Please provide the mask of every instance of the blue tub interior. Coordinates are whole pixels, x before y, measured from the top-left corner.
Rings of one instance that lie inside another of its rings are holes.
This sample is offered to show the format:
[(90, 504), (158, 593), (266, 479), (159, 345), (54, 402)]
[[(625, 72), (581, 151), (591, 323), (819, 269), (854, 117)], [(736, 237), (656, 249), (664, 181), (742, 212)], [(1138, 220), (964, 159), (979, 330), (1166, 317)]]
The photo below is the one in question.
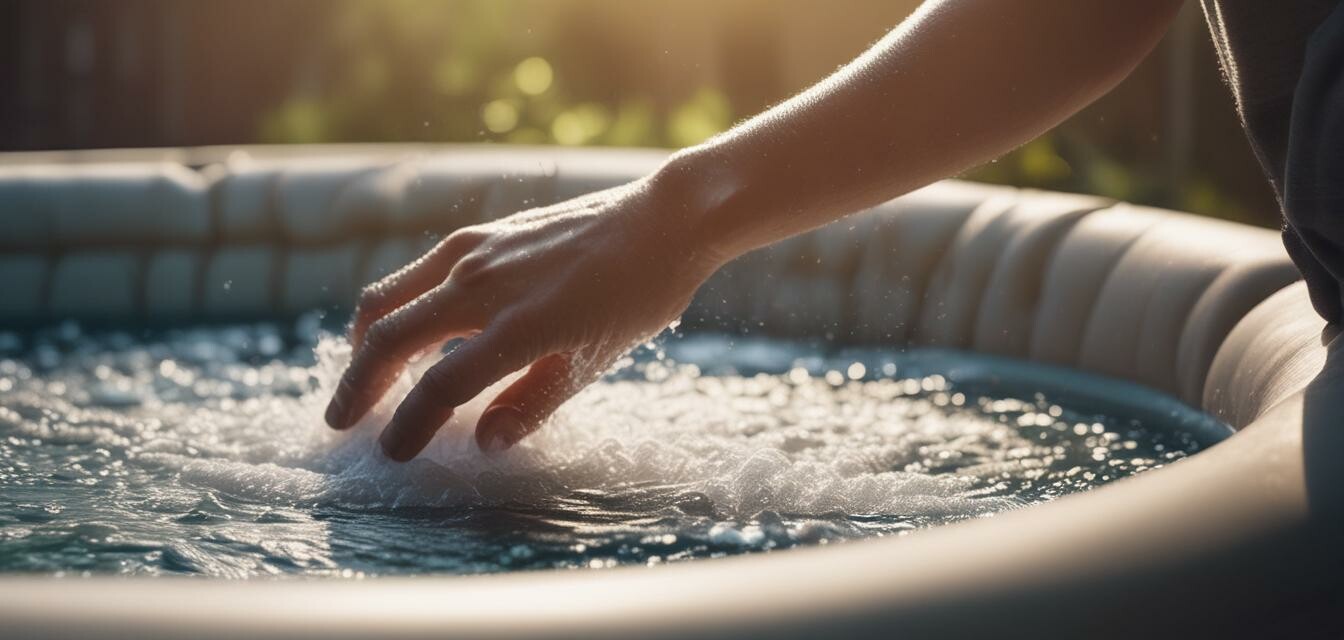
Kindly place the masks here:
[(833, 347), (828, 344), (702, 333), (669, 335), (643, 348), (570, 404), (541, 432), (505, 454), (490, 458), (477, 451), (469, 433), (471, 406), (416, 461), (400, 466), (381, 457), (373, 438), (393, 405), (384, 406), (351, 433), (332, 433), (322, 425), (322, 409), (349, 350), (316, 315), (295, 322), (203, 327), (132, 333), (64, 326), (23, 334), (0, 334), (0, 571), (75, 576), (89, 574), (182, 574), (219, 577), (308, 576), (346, 577), (652, 565), (904, 534), (929, 527), (1023, 508), (1176, 462), (1227, 437), (1231, 429), (1167, 396), (1138, 386), (1063, 369), (950, 351)]

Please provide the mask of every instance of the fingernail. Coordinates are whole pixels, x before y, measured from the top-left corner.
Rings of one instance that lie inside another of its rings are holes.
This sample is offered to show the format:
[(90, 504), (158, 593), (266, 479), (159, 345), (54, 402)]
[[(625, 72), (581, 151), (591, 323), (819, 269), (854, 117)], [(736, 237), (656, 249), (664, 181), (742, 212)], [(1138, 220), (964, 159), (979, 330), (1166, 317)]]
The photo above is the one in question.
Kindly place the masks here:
[(490, 409), (483, 415), (477, 433), (478, 446), (484, 453), (491, 454), (501, 452), (511, 447), (524, 437), (527, 433), (521, 412), (514, 407), (506, 406), (499, 406)]
[(328, 426), (334, 429), (342, 429), (346, 427), (345, 422), (346, 418), (344, 405), (336, 398), (333, 398), (329, 403), (324, 415), (324, 419)]

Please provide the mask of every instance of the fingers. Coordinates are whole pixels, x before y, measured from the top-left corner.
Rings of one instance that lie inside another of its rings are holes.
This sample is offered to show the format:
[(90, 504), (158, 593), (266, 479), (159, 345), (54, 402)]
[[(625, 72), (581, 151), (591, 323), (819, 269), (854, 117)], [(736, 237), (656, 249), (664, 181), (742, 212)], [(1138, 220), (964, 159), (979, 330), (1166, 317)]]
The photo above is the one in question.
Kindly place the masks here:
[(422, 350), (468, 333), (475, 328), (469, 314), (464, 312), (464, 305), (458, 300), (457, 289), (450, 284), (444, 284), (383, 317), (372, 325), (343, 375), (325, 413), (326, 424), (336, 429), (348, 429), (367, 413), (393, 384), (410, 358)]
[(419, 453), (443, 424), (451, 417), (453, 410), (505, 376), (526, 366), (534, 357), (531, 351), (515, 338), (515, 334), (498, 323), (479, 335), (463, 343), (426, 371), (403, 401), (380, 437), (380, 443), (387, 456), (398, 461), (407, 461)]
[(490, 453), (501, 451), (511, 447), (524, 437), (537, 430), (554, 411), (583, 387), (583, 381), (574, 369), (569, 354), (553, 354), (537, 360), (525, 375), (515, 381), (495, 398), (483, 413), (474, 433), (480, 450)]
[(416, 260), (368, 287), (363, 291), (357, 304), (350, 331), (350, 341), (353, 348), (359, 350), (367, 331), (376, 321), (420, 296), (442, 282), (454, 263), (479, 242), (477, 234), (467, 231), (460, 231), (453, 234)]

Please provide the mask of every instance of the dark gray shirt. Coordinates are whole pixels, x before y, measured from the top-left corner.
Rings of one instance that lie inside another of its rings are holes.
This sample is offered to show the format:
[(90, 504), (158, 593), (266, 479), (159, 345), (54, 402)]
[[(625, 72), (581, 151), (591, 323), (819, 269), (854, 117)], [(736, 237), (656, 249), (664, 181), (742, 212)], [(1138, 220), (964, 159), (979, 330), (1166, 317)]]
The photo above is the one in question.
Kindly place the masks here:
[(1250, 142), (1284, 210), (1284, 244), (1306, 279), (1315, 309), (1330, 322), (1341, 321), (1341, 284), (1344, 280), (1344, 7), (1339, 0), (1201, 0), (1228, 84)]

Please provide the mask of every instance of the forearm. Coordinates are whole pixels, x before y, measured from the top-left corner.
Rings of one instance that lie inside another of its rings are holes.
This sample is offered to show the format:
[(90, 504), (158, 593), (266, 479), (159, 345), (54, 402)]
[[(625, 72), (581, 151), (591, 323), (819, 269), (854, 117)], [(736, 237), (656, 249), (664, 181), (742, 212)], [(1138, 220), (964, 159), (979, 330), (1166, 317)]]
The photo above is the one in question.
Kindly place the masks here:
[(703, 249), (726, 259), (881, 202), (999, 156), (1051, 128), (1113, 87), (1151, 50), (1180, 6), (1179, 0), (932, 0), (860, 57), (810, 89), (702, 145), (679, 151), (653, 179), (682, 203), (683, 223)]

